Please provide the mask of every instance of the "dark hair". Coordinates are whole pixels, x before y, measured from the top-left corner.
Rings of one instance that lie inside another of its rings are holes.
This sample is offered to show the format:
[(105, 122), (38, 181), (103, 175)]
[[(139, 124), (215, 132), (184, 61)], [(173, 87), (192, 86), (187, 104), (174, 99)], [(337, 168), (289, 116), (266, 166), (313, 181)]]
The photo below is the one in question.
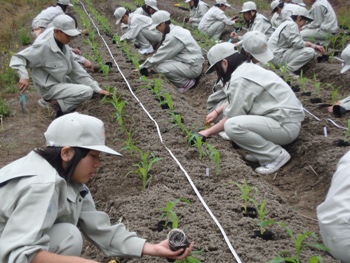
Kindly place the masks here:
[(74, 151), (74, 155), (72, 159), (68, 162), (66, 167), (64, 168), (62, 164), (61, 151), (63, 147), (47, 147), (44, 149), (40, 149), (38, 148), (34, 150), (34, 151), (42, 157), (48, 162), (49, 162), (51, 166), (55, 168), (59, 175), (63, 178), (68, 182), (71, 178), (74, 172), (76, 167), (80, 160), (86, 157), (90, 150), (91, 149), (87, 149), (78, 147), (71, 147)]
[(226, 59), (228, 63), (228, 67), (226, 73), (224, 71), (222, 67), (221, 61), (217, 62), (215, 66), (218, 77), (223, 83), (224, 86), (228, 81), (229, 83), (232, 74), (239, 66), (247, 60), (247, 57), (237, 52), (225, 58)]
[(65, 5), (57, 3), (57, 5), (61, 7), (64, 13), (65, 11), (66, 13), (66, 10), (68, 6), (69, 5)]
[(243, 47), (242, 47), (240, 51), (240, 54), (245, 57), (247, 62), (251, 62), (254, 57), (248, 52), (247, 53)]
[(221, 4), (215, 4), (216, 7), (220, 7), (225, 6), (227, 5)]
[(149, 8), (151, 8), (151, 7), (145, 4), (142, 6), (143, 11), (145, 11), (150, 17), (151, 15)]
[(165, 21), (166, 26), (165, 31), (163, 37), (161, 41), (161, 45), (165, 39), (166, 35), (170, 32), (170, 27), (171, 21), (169, 20), (167, 21)]
[[(256, 17), (257, 11), (255, 10), (250, 10), (246, 12), (249, 12), (254, 11), (255, 13), (252, 17), (252, 19), (250, 20), (245, 22), (246, 26), (248, 27), (252, 24), (253, 24)], [(245, 11), (244, 13), (246, 13)]]
[(282, 9), (284, 6), (284, 2), (280, 2), (278, 5), (278, 7)]
[(191, 0), (194, 2), (194, 6), (192, 6), (196, 8), (198, 6), (199, 0)]

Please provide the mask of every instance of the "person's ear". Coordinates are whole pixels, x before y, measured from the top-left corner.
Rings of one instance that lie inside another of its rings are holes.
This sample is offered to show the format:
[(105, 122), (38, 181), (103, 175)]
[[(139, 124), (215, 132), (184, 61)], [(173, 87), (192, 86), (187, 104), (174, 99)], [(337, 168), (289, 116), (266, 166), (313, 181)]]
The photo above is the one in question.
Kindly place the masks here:
[(64, 162), (68, 162), (73, 158), (74, 154), (74, 150), (73, 148), (69, 146), (66, 146), (61, 149), (61, 153), (60, 153), (62, 161)]
[(223, 69), (225, 73), (226, 73), (228, 66), (228, 61), (225, 59), (224, 58), (221, 62), (222, 69)]

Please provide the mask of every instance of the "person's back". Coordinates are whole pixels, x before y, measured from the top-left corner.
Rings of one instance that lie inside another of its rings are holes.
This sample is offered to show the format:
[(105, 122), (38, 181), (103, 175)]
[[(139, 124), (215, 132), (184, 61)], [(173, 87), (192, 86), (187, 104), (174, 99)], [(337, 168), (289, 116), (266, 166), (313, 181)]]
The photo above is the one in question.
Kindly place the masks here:
[[(210, 8), (209, 5), (204, 2), (200, 0), (199, 1), (197, 0), (197, 6), (191, 6), (189, 19), (191, 19), (191, 26), (194, 27), (198, 27), (199, 24), (204, 15), (207, 13)], [(190, 1), (194, 1), (196, 0), (192, 0)]]
[(257, 12), (253, 22), (249, 25), (249, 31), (259, 31), (266, 35), (268, 38), (274, 31), (274, 30), (270, 21), (263, 15)]

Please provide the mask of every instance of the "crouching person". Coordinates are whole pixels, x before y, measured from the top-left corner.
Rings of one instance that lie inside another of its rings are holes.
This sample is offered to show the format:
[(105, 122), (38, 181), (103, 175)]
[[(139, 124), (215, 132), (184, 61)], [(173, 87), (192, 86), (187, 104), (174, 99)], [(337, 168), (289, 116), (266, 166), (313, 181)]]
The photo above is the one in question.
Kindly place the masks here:
[(137, 237), (136, 233), (127, 231), (122, 223), (111, 225), (109, 216), (105, 212), (97, 211), (91, 193), (85, 184), (94, 176), (100, 166), (100, 152), (120, 156), (119, 153), (105, 145), (105, 132), (103, 122), (97, 118), (75, 112), (63, 116), (53, 121), (45, 132), (46, 148), (34, 150), (24, 157), (15, 161), (0, 169), (0, 262), (15, 263), (68, 262), (95, 263), (98, 261), (81, 258), (83, 240), (80, 231), (106, 255), (113, 257), (132, 257), (139, 258), (146, 255), (175, 259), (184, 259), (192, 251), (193, 243), (187, 248), (173, 252), (169, 247), (167, 240), (154, 244), (148, 243), (145, 239)]
[(54, 29), (49, 36), (41, 41), (36, 42), (31, 46), (13, 55), (10, 62), (10, 66), (17, 71), (20, 78), (18, 84), (18, 88), (23, 92), (29, 87), (29, 75), (26, 69), (27, 67), (31, 69), (33, 81), (36, 88), (43, 100), (51, 104), (56, 113), (56, 117), (60, 117), (64, 114), (74, 111), (83, 102), (90, 99), (94, 92), (105, 95), (108, 95), (107, 91), (101, 89), (98, 84), (82, 67), (79, 63), (75, 61), (71, 50), (68, 45), (72, 39), (80, 34), (80, 31), (76, 29), (74, 19), (67, 15), (60, 15), (53, 20), (53, 25)]
[(153, 24), (152, 24), (151, 28), (155, 28), (163, 34), (163, 39), (161, 45), (155, 54), (144, 62), (140, 67), (140, 73), (144, 75), (147, 74), (147, 69), (153, 67), (161, 74), (168, 78), (170, 82), (174, 84), (177, 88), (178, 92), (183, 93), (194, 87), (198, 81), (202, 71), (204, 59), (202, 55), (201, 49), (188, 30), (178, 26), (172, 25), (170, 19), (170, 14), (166, 11), (161, 10), (152, 15)]

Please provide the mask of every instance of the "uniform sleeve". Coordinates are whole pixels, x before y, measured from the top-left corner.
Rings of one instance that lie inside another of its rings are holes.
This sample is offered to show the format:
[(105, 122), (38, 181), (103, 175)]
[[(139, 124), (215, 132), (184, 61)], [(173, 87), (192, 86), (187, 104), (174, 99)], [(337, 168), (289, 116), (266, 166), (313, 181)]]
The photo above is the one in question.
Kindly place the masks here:
[(50, 239), (45, 233), (54, 223), (57, 216), (57, 204), (54, 197), (55, 189), (54, 184), (50, 183), (51, 184), (34, 184), (29, 186), (21, 191), (14, 197), (14, 201), (9, 204), (9, 206), (4, 209), (4, 214), (8, 215), (8, 219), (2, 232), (0, 240), (0, 262), (13, 263), (30, 263), (36, 252), (43, 250), (48, 250)]
[(261, 32), (265, 34), (269, 29), (272, 26), (269, 21), (264, 18), (260, 17), (257, 16), (252, 26), (251, 31), (257, 31)]
[(140, 64), (140, 68), (149, 68), (161, 63), (166, 60), (171, 59), (182, 50), (185, 48), (185, 45), (180, 41), (174, 37), (167, 37), (164, 41), (161, 46), (158, 50), (156, 54), (149, 58), (141, 65)]
[(324, 19), (324, 15), (323, 14), (326, 10), (324, 6), (320, 5), (316, 5), (314, 9), (311, 12), (311, 14), (314, 20), (310, 23), (305, 26), (305, 28), (312, 29), (319, 28), (322, 23)]
[(291, 43), (293, 48), (298, 49), (304, 48), (305, 46), (305, 42), (302, 37), (299, 31), (298, 26), (294, 23), (289, 25), (291, 25), (284, 28), (281, 33), (286, 40), (287, 43)]
[(137, 237), (136, 233), (127, 231), (124, 225), (120, 223), (115, 225), (111, 225), (109, 216), (106, 213), (96, 210), (91, 194), (89, 193), (84, 199), (82, 208), (78, 223), (86, 237), (89, 239), (101, 249), (106, 256), (125, 257), (141, 257), (144, 244), (147, 240)]
[(205, 5), (198, 5), (197, 17), (196, 15), (196, 17), (192, 17), (192, 21), (195, 22), (199, 23), (200, 22), (202, 18), (208, 10), (208, 7)]
[(227, 25), (231, 25), (235, 24), (235, 22), (226, 16), (224, 12), (222, 11), (223, 12), (219, 12), (215, 13), (215, 15), (216, 19), (223, 22)]
[(136, 38), (142, 28), (142, 27), (135, 22), (134, 24), (133, 22), (133, 24), (129, 26), (129, 30), (124, 34), (122, 36), (120, 40), (122, 41), (125, 40), (132, 40)]

